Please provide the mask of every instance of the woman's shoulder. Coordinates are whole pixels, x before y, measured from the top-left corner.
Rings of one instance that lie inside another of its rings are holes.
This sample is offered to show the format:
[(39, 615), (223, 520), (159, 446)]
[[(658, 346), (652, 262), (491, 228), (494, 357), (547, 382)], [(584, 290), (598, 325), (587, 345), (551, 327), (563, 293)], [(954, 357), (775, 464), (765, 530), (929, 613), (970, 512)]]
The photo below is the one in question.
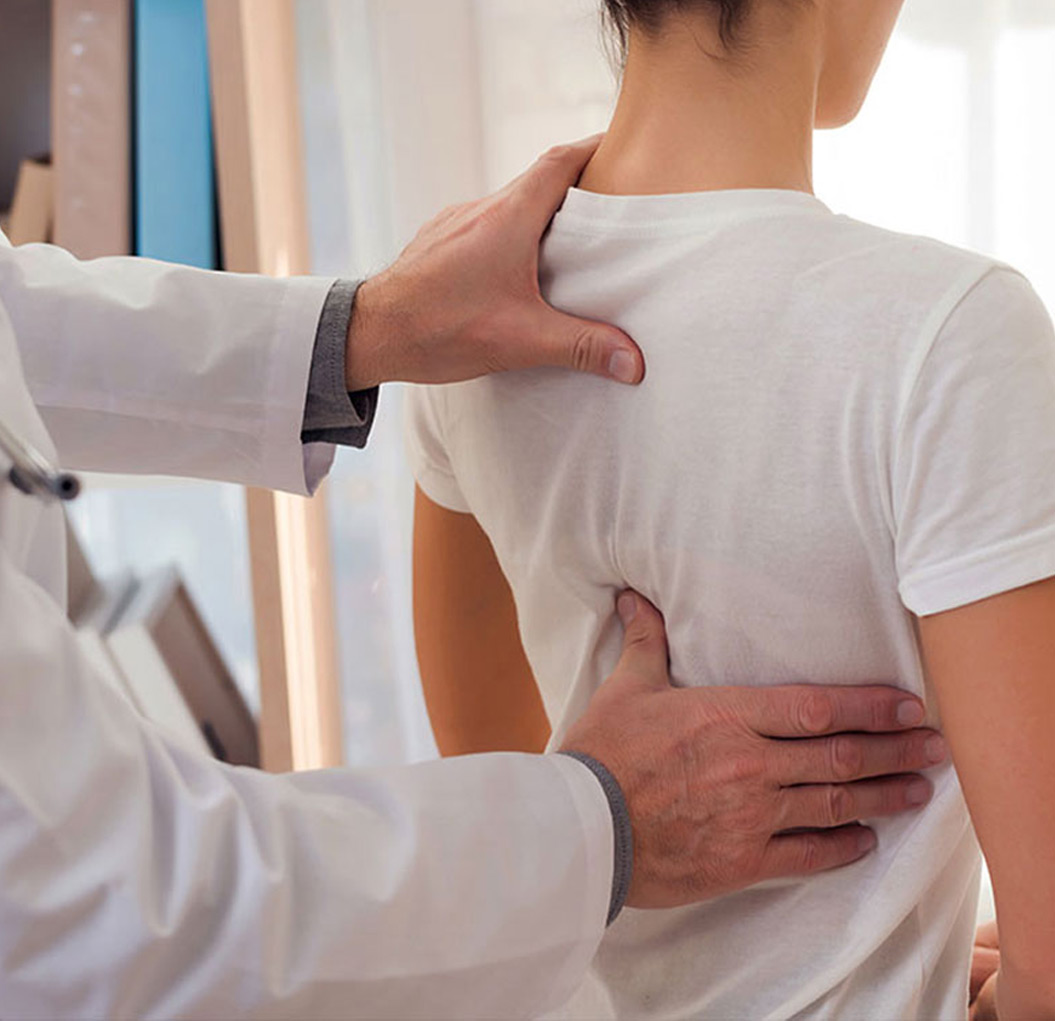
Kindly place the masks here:
[(971, 249), (950, 244), (925, 235), (890, 229), (844, 215), (834, 215), (828, 219), (828, 230), (848, 249), (885, 266), (888, 272), (914, 278), (927, 283), (963, 280), (978, 281), (994, 270), (1012, 268), (993, 257)]
[(832, 215), (827, 224), (830, 242), (851, 269), (863, 292), (870, 292), (890, 304), (891, 312), (900, 305), (914, 304), (936, 334), (958, 312), (960, 321), (990, 309), (1000, 310), (1019, 325), (1030, 324), (1034, 335), (1050, 324), (1049, 313), (1028, 278), (1013, 266), (990, 255), (954, 245), (927, 236), (896, 231), (841, 215)]

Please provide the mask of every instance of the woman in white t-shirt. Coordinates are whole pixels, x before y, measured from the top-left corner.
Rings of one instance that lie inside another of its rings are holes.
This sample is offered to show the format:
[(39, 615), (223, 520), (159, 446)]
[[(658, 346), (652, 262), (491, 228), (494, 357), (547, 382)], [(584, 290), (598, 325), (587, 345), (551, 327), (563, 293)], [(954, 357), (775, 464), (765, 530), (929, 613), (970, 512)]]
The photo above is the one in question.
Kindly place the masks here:
[(653, 913), (625, 910), (604, 939), (590, 979), (561, 1014), (580, 1018), (963, 1018), (979, 873), (977, 833), (993, 874), (1002, 940), (999, 1003), (1003, 1017), (1055, 1017), (1055, 371), (1055, 337), (1043, 306), (1021, 275), (985, 257), (835, 216), (811, 194), (811, 132), (849, 122), (861, 106), (901, 5), (893, 0), (605, 0), (628, 49), (623, 87), (608, 137), (555, 221), (541, 256), (543, 292), (557, 307), (624, 327), (644, 349), (649, 375), (640, 389), (618, 393), (599, 381), (553, 370), (523, 372), (410, 395), (409, 448), (418, 480), (415, 597), (422, 679), (443, 752), (536, 748), (565, 732), (619, 656), (614, 593), (632, 586), (665, 613), (673, 676), (681, 684), (863, 683), (893, 679), (921, 695), (951, 744), (955, 766), (935, 770), (933, 798), (916, 816), (877, 820), (878, 852), (846, 870), (756, 888), (696, 907)]

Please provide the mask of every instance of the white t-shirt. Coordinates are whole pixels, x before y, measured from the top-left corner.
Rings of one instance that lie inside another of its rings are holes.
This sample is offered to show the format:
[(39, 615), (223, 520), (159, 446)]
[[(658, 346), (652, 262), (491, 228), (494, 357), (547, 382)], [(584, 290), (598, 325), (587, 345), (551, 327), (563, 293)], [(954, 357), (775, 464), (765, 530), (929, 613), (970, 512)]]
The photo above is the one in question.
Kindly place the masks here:
[[(520, 372), (444, 388), (414, 390), (409, 401), (409, 448), (418, 483), (434, 502), (474, 514), (490, 538), (515, 595), (522, 638), (559, 738), (618, 660), (622, 635), (613, 600), (628, 585), (651, 599), (666, 615), (674, 680), (681, 685), (897, 682), (933, 702), (921, 669), (913, 616), (939, 612), (1055, 575), (1055, 339), (1048, 314), (1024, 278), (987, 258), (835, 216), (813, 196), (776, 190), (612, 198), (572, 190), (543, 247), (543, 291), (558, 308), (621, 325), (640, 343), (648, 376), (638, 390), (559, 370)], [(980, 857), (955, 774), (948, 766), (936, 772), (934, 801), (921, 813), (878, 822), (879, 850), (851, 868), (801, 880), (775, 882), (690, 909), (624, 912), (603, 941), (590, 979), (561, 1017), (955, 1019), (965, 1018), (968, 967)]]

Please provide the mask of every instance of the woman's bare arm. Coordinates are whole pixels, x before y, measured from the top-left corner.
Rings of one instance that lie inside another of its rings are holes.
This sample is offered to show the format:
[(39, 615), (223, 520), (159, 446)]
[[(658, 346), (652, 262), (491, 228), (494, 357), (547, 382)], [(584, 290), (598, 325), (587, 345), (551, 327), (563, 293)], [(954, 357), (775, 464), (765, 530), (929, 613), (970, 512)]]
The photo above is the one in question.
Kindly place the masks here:
[(997, 985), (1001, 1018), (1055, 1019), (1055, 708), (1055, 578), (971, 605), (920, 620), (921, 636), (926, 665), (941, 704), (944, 729), (980, 841), (992, 873), (1000, 933), (1001, 962)]
[(416, 492), (414, 530), (414, 618), (418, 658), (427, 707), (439, 749), (444, 756), (496, 751), (542, 752), (549, 738), (550, 728), (538, 689), (520, 641), (513, 596), (487, 537), (473, 516), (452, 512), (431, 501), (419, 488)]

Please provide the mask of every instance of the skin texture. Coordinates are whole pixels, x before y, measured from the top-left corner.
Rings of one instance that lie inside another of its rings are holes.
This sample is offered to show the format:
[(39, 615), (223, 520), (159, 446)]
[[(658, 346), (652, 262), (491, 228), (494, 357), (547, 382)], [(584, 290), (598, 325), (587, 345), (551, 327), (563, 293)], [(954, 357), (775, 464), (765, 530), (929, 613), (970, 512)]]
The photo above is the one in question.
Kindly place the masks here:
[(1050, 852), (1055, 843), (1055, 741), (1055, 578), (969, 606), (921, 620), (920, 633), (926, 666), (940, 703), (945, 730), (972, 818), (992, 875), (999, 925), (999, 972), (979, 996), (977, 1017), (990, 1016), (994, 1003), (1001, 1018), (1055, 1019), (1055, 875)]
[[(618, 780), (628, 801), (634, 836), (634, 872), (628, 904), (639, 907), (671, 907), (718, 896), (775, 876), (800, 875), (851, 863), (873, 847), (872, 834), (853, 821), (919, 808), (930, 796), (930, 783), (912, 771), (931, 767), (945, 755), (944, 741), (932, 731), (906, 729), (921, 719), (918, 700), (891, 688), (672, 688), (662, 618), (646, 600), (632, 596), (633, 617), (619, 601), (627, 629), (623, 656), (613, 676), (600, 688), (562, 746), (602, 761)], [(512, 749), (539, 750), (547, 733), (539, 695), (519, 639), (511, 595), (489, 541), (473, 518), (437, 506), (418, 490), (415, 517), (415, 620), (422, 680), (438, 745), (445, 756)], [(912, 721), (898, 722), (899, 704), (916, 711)], [(801, 828), (815, 831), (788, 836), (784, 831)]]
[(996, 1017), (996, 977), (1000, 963), (998, 928), (995, 921), (980, 926), (976, 935), (970, 978), (970, 1021), (984, 1021)]
[(905, 0), (830, 0), (817, 6), (823, 61), (818, 79), (815, 126), (820, 129), (836, 128), (848, 124), (856, 117), (864, 103)]
[(725, 50), (719, 38), (716, 18), (708, 7), (669, 15), (657, 33), (645, 33), (632, 27), (619, 101), (609, 131), (580, 182), (584, 189), (610, 194), (655, 194), (738, 188), (779, 188), (812, 192), (812, 134), (816, 127), (836, 127), (853, 120), (864, 101), (904, 0), (760, 0), (742, 27), (736, 51)]
[(539, 243), (549, 223), (599, 143), (597, 138), (551, 150), (514, 182), (495, 195), (445, 210), (425, 227), (391, 267), (359, 288), (346, 347), (346, 385), (353, 392), (391, 381), (443, 383), (465, 380), (504, 370), (546, 366), (566, 367), (633, 384), (644, 377), (643, 355), (629, 337), (613, 327), (557, 313), (541, 297), (538, 278)]
[(513, 596), (486, 535), (472, 516), (452, 513), (427, 500), (419, 491), (415, 504), (414, 578), (414, 617), (416, 645), (423, 676), (426, 705), (439, 750), (445, 756), (500, 751), (543, 752), (550, 737), (550, 727), (540, 695), (519, 638)]

